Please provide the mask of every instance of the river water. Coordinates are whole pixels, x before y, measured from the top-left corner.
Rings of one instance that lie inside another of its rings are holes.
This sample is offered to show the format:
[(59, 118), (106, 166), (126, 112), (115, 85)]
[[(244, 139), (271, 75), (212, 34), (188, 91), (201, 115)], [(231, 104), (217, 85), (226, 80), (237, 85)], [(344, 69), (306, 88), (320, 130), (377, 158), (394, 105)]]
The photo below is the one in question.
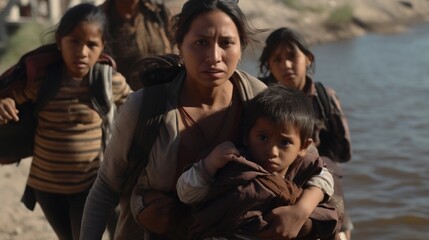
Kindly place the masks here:
[[(353, 239), (396, 240), (418, 240), (429, 239), (429, 66), (429, 23), (410, 28), (407, 32), (394, 35), (367, 35), (353, 39), (315, 46), (312, 48), (316, 57), (316, 70), (315, 79), (323, 82), (336, 90), (348, 118), (352, 137), (353, 157), (351, 161), (343, 165), (346, 175), (344, 181), (347, 207), (354, 223)], [(257, 75), (257, 50), (243, 58), (242, 69)]]

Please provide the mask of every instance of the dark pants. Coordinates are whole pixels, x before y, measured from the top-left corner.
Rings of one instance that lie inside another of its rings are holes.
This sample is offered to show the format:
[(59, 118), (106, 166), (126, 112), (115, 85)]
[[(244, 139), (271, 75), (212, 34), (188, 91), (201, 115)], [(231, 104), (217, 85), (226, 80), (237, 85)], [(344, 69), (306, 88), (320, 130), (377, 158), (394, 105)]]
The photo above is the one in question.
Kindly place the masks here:
[(89, 189), (86, 191), (74, 194), (60, 194), (44, 192), (45, 191), (34, 190), (35, 197), (41, 208), (46, 218), (60, 240), (77, 240), (79, 239), (81, 223), (85, 202), (89, 192)]

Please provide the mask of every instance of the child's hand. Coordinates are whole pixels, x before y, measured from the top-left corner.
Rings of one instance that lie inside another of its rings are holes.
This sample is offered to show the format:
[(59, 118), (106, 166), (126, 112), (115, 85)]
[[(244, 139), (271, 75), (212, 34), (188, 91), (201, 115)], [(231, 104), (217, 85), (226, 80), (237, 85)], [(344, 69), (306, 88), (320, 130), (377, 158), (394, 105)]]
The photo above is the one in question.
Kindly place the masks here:
[(5, 124), (12, 120), (15, 121), (19, 121), (18, 112), (19, 112), (16, 108), (15, 102), (13, 99), (9, 98), (3, 98), (5, 99), (0, 99), (0, 124)]
[(232, 161), (234, 157), (239, 156), (240, 154), (238, 150), (232, 142), (228, 141), (220, 144), (214, 148), (211, 152), (203, 161), (206, 172), (212, 176), (214, 176), (217, 170), (221, 168), (231, 161)]

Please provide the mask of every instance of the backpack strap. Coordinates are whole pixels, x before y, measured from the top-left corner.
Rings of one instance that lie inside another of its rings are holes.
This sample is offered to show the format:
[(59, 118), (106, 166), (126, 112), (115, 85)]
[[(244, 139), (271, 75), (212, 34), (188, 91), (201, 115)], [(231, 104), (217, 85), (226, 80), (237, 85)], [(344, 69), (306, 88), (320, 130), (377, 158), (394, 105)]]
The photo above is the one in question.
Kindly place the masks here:
[(60, 87), (61, 82), (59, 78), (61, 76), (62, 66), (61, 68), (62, 60), (46, 67), (45, 76), (41, 83), (40, 87), (37, 94), (37, 97), (34, 104), (34, 114), (37, 120), (37, 115), (40, 111), (50, 100), (54, 98)]
[(138, 119), (137, 125), (131, 146), (128, 155), (128, 162), (129, 162), (126, 174), (128, 176), (123, 188), (122, 195), (129, 196), (139, 177), (142, 171), (147, 165), (149, 161), (149, 154), (158, 135), (160, 127), (162, 123), (163, 117), (167, 109), (166, 102), (166, 98), (161, 98), (158, 96), (166, 96), (167, 91), (165, 85), (162, 84), (151, 87), (144, 88), (142, 104)]
[(28, 84), (36, 78), (44, 75), (46, 67), (55, 62), (61, 59), (61, 55), (57, 48), (56, 44), (47, 44), (49, 45), (44, 45), (28, 52), (23, 55), (16, 64), (11, 67), (2, 74), (0, 76), (0, 91), (1, 95), (7, 95), (8, 91), (12, 88), (11, 86), (19, 82), (26, 81), (22, 84)]
[(316, 97), (323, 119), (325, 120), (326, 126), (327, 128), (329, 125), (329, 117), (331, 113), (331, 107), (329, 97), (327, 93), (326, 89), (322, 83), (320, 82), (314, 82), (315, 86), (318, 96)]
[(102, 62), (98, 61), (90, 70), (89, 75), (89, 80), (91, 97), (91, 101), (95, 109), (102, 118), (103, 119), (103, 123), (102, 127), (103, 131), (103, 148), (107, 147), (107, 143), (110, 138), (114, 122), (116, 115), (116, 106), (114, 103), (112, 80), (113, 68), (112, 63), (108, 62)]

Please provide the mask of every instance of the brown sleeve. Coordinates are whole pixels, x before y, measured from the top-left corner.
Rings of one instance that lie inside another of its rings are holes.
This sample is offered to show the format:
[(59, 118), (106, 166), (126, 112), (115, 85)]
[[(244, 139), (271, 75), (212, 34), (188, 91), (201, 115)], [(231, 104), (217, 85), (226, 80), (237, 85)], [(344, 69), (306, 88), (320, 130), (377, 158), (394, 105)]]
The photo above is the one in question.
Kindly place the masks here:
[(316, 148), (312, 144), (307, 151), (306, 155), (302, 158), (296, 159), (289, 168), (286, 174), (285, 179), (292, 181), (299, 187), (303, 187), (307, 183), (309, 179), (316, 175), (320, 173), (324, 165), (324, 163), (320, 158)]

